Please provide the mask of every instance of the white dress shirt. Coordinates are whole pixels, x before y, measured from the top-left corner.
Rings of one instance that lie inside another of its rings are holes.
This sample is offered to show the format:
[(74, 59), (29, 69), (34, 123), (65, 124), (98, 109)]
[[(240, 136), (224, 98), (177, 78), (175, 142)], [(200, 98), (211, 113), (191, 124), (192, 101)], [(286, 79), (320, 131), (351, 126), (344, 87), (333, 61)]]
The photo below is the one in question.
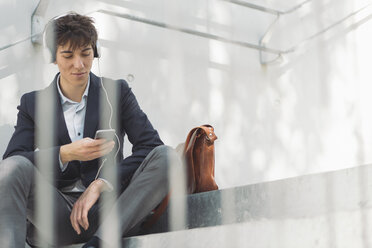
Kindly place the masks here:
[[(80, 102), (75, 102), (63, 95), (60, 86), (60, 76), (58, 76), (57, 81), (57, 86), (61, 102), (63, 112), (68, 133), (72, 142), (79, 140), (83, 138), (87, 102), (88, 94), (90, 83), (90, 78), (89, 76), (87, 85)], [(66, 193), (71, 192), (84, 192), (86, 188), (83, 184), (81, 178), (72, 185), (66, 186), (59, 191)], [(105, 182), (108, 191), (112, 191), (113, 187), (111, 183), (104, 179), (100, 178), (99, 179)], [(69, 162), (63, 164), (60, 157), (60, 165), (62, 172), (66, 170), (68, 166)]]
[[(57, 81), (57, 86), (61, 102), (63, 112), (68, 133), (72, 142), (82, 139), (83, 137), (86, 109), (88, 93), (90, 82), (90, 78), (88, 78), (88, 82), (80, 102), (73, 101), (65, 96), (62, 92), (60, 86), (60, 76), (58, 76)], [(82, 183), (81, 179), (72, 185), (62, 188), (60, 192), (83, 192), (86, 188)], [(67, 168), (69, 163), (62, 164), (61, 159), (60, 160), (60, 166), (62, 171), (65, 171)]]

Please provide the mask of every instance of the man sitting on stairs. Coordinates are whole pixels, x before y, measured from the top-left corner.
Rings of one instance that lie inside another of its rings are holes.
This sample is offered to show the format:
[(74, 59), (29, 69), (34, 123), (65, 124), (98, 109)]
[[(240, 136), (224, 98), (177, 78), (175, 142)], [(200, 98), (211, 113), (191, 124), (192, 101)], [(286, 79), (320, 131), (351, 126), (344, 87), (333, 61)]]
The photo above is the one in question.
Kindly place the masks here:
[[(99, 247), (103, 244), (110, 246), (121, 241), (109, 239), (104, 240), (102, 227), (111, 225), (105, 222), (117, 219), (119, 231), (123, 236), (135, 226), (141, 223), (168, 193), (168, 170), (171, 160), (177, 166), (181, 165), (180, 157), (170, 148), (165, 146), (145, 114), (140, 108), (134, 95), (125, 80), (114, 80), (98, 77), (90, 71), (95, 57), (99, 57), (99, 50), (97, 46), (97, 32), (91, 18), (74, 13), (70, 13), (64, 16), (54, 19), (47, 25), (45, 36), (46, 45), (50, 51), (52, 62), (58, 66), (59, 71), (50, 85), (45, 89), (24, 94), (21, 99), (18, 108), (17, 124), (0, 165), (0, 247), (24, 247), (26, 237), (31, 244), (33, 239), (26, 227), (26, 220), (30, 223), (27, 227), (35, 227), (40, 237), (51, 245), (57, 246), (88, 242), (82, 247)], [(53, 192), (54, 238), (50, 238), (47, 234), (49, 230), (43, 230), (35, 218), (35, 189), (37, 184), (41, 184)], [(48, 147), (39, 146), (35, 134), (42, 131), (44, 118), (34, 118), (38, 114), (34, 103), (39, 102), (52, 105), (54, 111), (41, 114), (53, 117), (55, 122), (55, 135), (54, 144)], [(46, 176), (36, 167), (38, 158), (48, 156), (53, 158), (52, 168), (53, 176), (52, 182), (40, 179)], [(102, 194), (112, 194), (118, 191), (114, 207), (104, 216), (100, 216)], [(102, 174), (102, 157), (112, 157), (104, 165), (116, 169), (115, 174), (119, 180), (116, 186)], [(113, 140), (94, 139), (96, 131), (100, 129), (110, 129), (112, 124), (116, 132)], [(133, 146), (132, 155), (124, 159), (122, 150), (125, 133)], [(115, 124), (102, 118), (104, 111), (114, 113)], [(52, 95), (52, 102), (42, 101)], [(105, 89), (111, 87), (117, 87), (112, 92)], [(118, 216), (113, 209), (118, 209)], [(115, 102), (109, 101), (116, 98)]]

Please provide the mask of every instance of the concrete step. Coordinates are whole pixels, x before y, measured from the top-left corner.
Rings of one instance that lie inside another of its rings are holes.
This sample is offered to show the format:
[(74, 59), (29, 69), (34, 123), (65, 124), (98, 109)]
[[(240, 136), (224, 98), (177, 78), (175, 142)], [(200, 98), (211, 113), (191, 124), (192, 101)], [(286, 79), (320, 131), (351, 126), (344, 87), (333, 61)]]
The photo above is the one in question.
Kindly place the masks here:
[[(187, 197), (187, 216), (185, 225), (174, 228), (170, 230), (168, 209), (152, 228), (142, 233), (147, 235), (124, 238), (125, 247), (139, 248), (144, 247), (286, 247), (372, 247), (370, 231), (372, 230), (372, 165), (342, 170), (250, 185), (191, 195)], [(173, 196), (176, 201), (182, 198)], [(69, 248), (81, 247), (81, 245), (76, 245)]]
[[(135, 248), (150, 247), (215, 247), (310, 247), (372, 247), (372, 237), (370, 233), (372, 229), (372, 166), (368, 165), (349, 169), (305, 176), (229, 189), (193, 195), (188, 197), (188, 217), (187, 230), (183, 230), (133, 237), (124, 239), (125, 247)], [(165, 222), (167, 216), (163, 215), (161, 221)], [(159, 226), (167, 227), (165, 223), (158, 223)]]
[[(227, 189), (191, 195), (187, 199), (187, 219), (185, 229), (223, 225), (259, 220), (264, 218), (272, 220), (276, 219), (299, 218), (309, 218), (340, 211), (358, 211), (372, 206), (372, 165), (368, 165), (347, 169), (318, 174), (315, 174), (275, 181), (262, 183)], [(165, 232), (170, 230), (169, 225), (169, 214), (168, 210), (151, 229), (145, 233)], [(182, 227), (174, 230), (182, 230)]]
[(353, 211), (327, 213), (309, 217), (268, 219), (264, 218), (242, 223), (178, 231), (140, 236), (124, 239), (124, 248), (171, 248), (175, 247), (186, 248), (236, 248), (258, 247), (273, 248), (314, 248), (347, 247), (360, 248), (371, 247), (372, 243), (372, 238), (370, 232), (372, 223), (368, 222), (366, 218), (372, 216), (371, 208), (364, 211), (357, 210)]

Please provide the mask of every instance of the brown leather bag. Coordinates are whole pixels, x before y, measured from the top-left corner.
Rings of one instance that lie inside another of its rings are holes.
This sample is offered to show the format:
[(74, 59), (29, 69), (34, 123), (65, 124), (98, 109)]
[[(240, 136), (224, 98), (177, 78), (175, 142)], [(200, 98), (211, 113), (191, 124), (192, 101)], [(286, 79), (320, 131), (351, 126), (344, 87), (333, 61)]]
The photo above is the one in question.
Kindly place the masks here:
[[(178, 151), (185, 162), (187, 177), (187, 193), (190, 194), (209, 191), (218, 189), (214, 176), (215, 161), (214, 148), (214, 142), (217, 138), (214, 132), (214, 128), (210, 125), (202, 125), (202, 126), (194, 128), (190, 131), (185, 142), (177, 146), (176, 150)], [(155, 223), (165, 210), (169, 202), (170, 192), (168, 194), (153, 212), (152, 216), (141, 226), (147, 228), (151, 227)]]
[(202, 125), (191, 130), (188, 135), (185, 143), (184, 148), (183, 155), (186, 163), (187, 179), (187, 193), (191, 194), (194, 193), (204, 192), (218, 189), (214, 176), (215, 174), (214, 169), (215, 167), (214, 142), (217, 138), (211, 125)]

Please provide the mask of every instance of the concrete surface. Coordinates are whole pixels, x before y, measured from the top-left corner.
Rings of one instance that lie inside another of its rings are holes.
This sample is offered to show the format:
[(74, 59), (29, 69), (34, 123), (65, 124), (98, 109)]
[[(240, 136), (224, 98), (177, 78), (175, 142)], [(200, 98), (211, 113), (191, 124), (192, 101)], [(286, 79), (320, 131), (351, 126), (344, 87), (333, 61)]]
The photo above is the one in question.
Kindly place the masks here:
[[(371, 215), (372, 199), (372, 165), (355, 168), (276, 181), (192, 195), (188, 197), (188, 206), (189, 210), (187, 230), (183, 230), (132, 237), (124, 239), (125, 247), (135, 248), (150, 247), (154, 248), (163, 247), (281, 247), (370, 247), (372, 239), (369, 234), (372, 227)], [(165, 214), (151, 231), (166, 231), (168, 227), (167, 220), (167, 214)], [(81, 245), (76, 245), (69, 248), (77, 248)]]
[[(187, 228), (191, 228), (212, 226), (250, 221), (255, 221), (263, 218), (268, 219), (305, 218), (309, 218), (337, 211), (357, 211), (363, 208), (368, 208), (372, 206), (372, 165), (337, 171), (310, 175), (264, 183), (245, 186), (191, 195), (189, 196), (187, 201), (188, 207)], [(168, 230), (168, 212), (166, 212), (153, 227), (149, 232), (159, 232)]]

